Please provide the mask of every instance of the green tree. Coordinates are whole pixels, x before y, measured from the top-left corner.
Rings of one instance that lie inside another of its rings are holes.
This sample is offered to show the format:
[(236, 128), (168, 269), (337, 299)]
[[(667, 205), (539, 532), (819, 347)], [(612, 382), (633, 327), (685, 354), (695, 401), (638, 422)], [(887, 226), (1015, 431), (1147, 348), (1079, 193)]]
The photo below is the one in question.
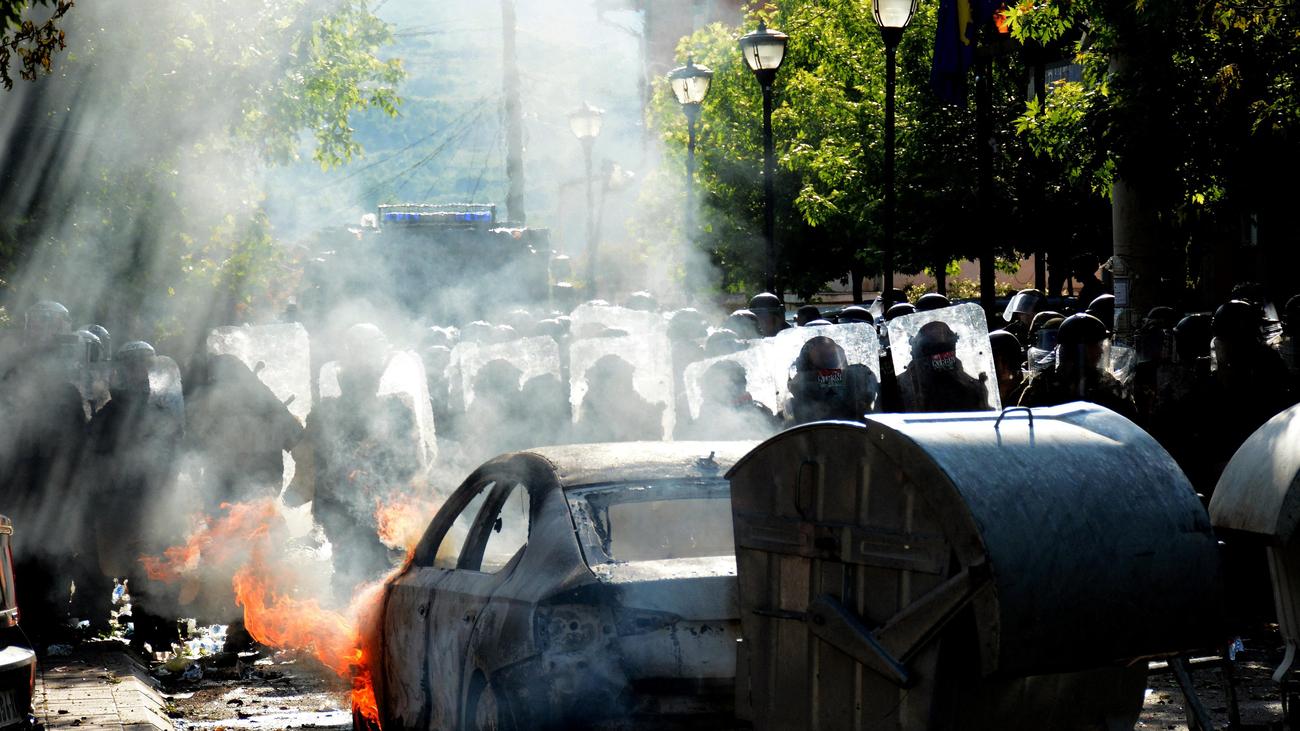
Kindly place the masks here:
[[(0, 0), (0, 81), (7, 90), (13, 88), (13, 79), (10, 70), (17, 55), (20, 78), (31, 81), (36, 79), (39, 72), (51, 72), (54, 54), (66, 48), (65, 35), (60, 26), (60, 21), (73, 5), (73, 0)], [(30, 17), (38, 14), (41, 7), (47, 11), (44, 17)]]
[(61, 298), (74, 311), (124, 329), (133, 337), (201, 336), (208, 326), (242, 319), (283, 304), (293, 274), (292, 257), (271, 230), (263, 204), (261, 177), (266, 166), (308, 156), (327, 168), (338, 167), (362, 153), (348, 120), (355, 113), (372, 108), (396, 115), (395, 85), (402, 77), (400, 62), (379, 57), (390, 33), (361, 0), (193, 1), (181, 4), (151, 0), (126, 13), (102, 5), (84, 6), (65, 18), (69, 49), (50, 77), (12, 92), (4, 111), (19, 121), (7, 141), (0, 179), (0, 255), (10, 299)]
[[(777, 231), (782, 250), (779, 275), (788, 288), (807, 297), (827, 281), (851, 273), (854, 280), (879, 269), (882, 244), (884, 81), (885, 54), (879, 30), (860, 0), (793, 0), (754, 12), (792, 36), (777, 82), (774, 126), (779, 162), (777, 184)], [(904, 274), (940, 266), (950, 260), (978, 256), (983, 244), (982, 230), (994, 236), (997, 255), (1013, 259), (1017, 251), (1032, 250), (1037, 242), (1022, 232), (1024, 188), (1048, 185), (1033, 168), (1031, 151), (1012, 131), (1016, 116), (1023, 110), (1026, 73), (1017, 56), (1001, 57), (995, 77), (994, 126), (999, 143), (994, 158), (996, 212), (980, 212), (976, 192), (976, 141), (974, 113), (970, 106), (944, 104), (931, 91), (929, 78), (936, 19), (935, 3), (924, 3), (903, 38), (897, 89), (898, 199), (896, 269)], [(678, 53), (709, 65), (715, 72), (709, 99), (705, 100), (699, 142), (702, 230), (695, 236), (723, 272), (723, 289), (752, 292), (761, 281), (761, 96), (734, 43), (741, 29), (712, 26), (683, 41)], [(685, 125), (670, 92), (664, 88), (656, 97), (651, 116), (675, 155), (685, 147)]]

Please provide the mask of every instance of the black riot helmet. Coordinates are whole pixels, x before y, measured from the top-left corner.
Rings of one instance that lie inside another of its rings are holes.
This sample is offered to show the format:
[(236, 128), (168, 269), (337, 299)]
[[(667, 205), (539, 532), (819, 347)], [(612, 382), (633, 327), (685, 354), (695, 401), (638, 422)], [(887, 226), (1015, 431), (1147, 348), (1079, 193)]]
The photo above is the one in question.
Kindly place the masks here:
[(768, 292), (764, 292), (756, 295), (750, 299), (748, 309), (756, 313), (771, 311), (779, 311), (784, 312), (784, 307), (780, 299), (774, 294)]
[(1024, 359), (1024, 354), (1019, 341), (1013, 334), (1005, 330), (995, 330), (989, 334), (991, 350), (995, 364), (1001, 368), (1018, 370)]
[(913, 362), (926, 365), (941, 370), (949, 370), (957, 364), (955, 353), (959, 337), (946, 322), (938, 319), (921, 326), (910, 340)]
[(796, 321), (799, 326), (804, 326), (808, 323), (822, 318), (819, 308), (811, 304), (799, 307), (796, 314)]
[(1087, 307), (1086, 312), (1101, 321), (1108, 329), (1112, 327), (1114, 323), (1115, 299), (1113, 295), (1109, 294), (1102, 294), (1095, 298)]
[(1017, 319), (1023, 320), (1027, 322), (1032, 319), (1032, 316), (1044, 308), (1046, 304), (1046, 297), (1037, 289), (1030, 288), (1019, 291), (1011, 297), (1003, 313), (1003, 319), (1009, 323)]
[(1212, 316), (1208, 313), (1195, 313), (1182, 318), (1173, 329), (1176, 355), (1180, 362), (1189, 363), (1193, 362), (1198, 358), (1209, 356), (1212, 333)]
[(1253, 304), (1241, 300), (1232, 300), (1220, 306), (1213, 315), (1212, 332), (1214, 338), (1226, 342), (1237, 343), (1251, 341), (1258, 341), (1260, 334), (1258, 310)]
[(659, 310), (659, 304), (655, 297), (648, 291), (638, 291), (630, 294), (624, 302), (625, 308), (641, 311), (653, 312)]
[(669, 319), (668, 332), (671, 341), (699, 340), (708, 336), (708, 325), (705, 316), (694, 308), (684, 308), (674, 312)]
[(951, 306), (951, 301), (944, 295), (937, 293), (927, 293), (918, 298), (915, 304), (916, 311), (920, 312), (929, 311)]
[(78, 358), (79, 362), (90, 363), (99, 362), (104, 360), (104, 347), (101, 339), (94, 333), (86, 329), (80, 329), (75, 333), (80, 343)]
[(891, 306), (885, 313), (885, 320), (888, 321), (903, 316), (915, 313), (917, 308), (909, 302), (901, 302)]
[(27, 309), (25, 315), (24, 328), (26, 336), (30, 342), (45, 342), (58, 336), (68, 334), (71, 330), (69, 310), (60, 303), (48, 300), (44, 300), (36, 303)]
[(723, 326), (736, 332), (742, 339), (752, 339), (760, 336), (760, 324), (757, 315), (748, 309), (740, 309), (730, 313)]
[(756, 315), (759, 321), (761, 335), (767, 337), (774, 335), (785, 326), (785, 308), (783, 302), (774, 294), (767, 292), (763, 292), (751, 298), (748, 309)]
[(95, 335), (99, 339), (101, 348), (100, 352), (102, 361), (111, 359), (113, 350), (111, 336), (108, 330), (103, 326), (96, 324), (87, 324), (78, 329)]
[(119, 347), (114, 357), (113, 370), (113, 386), (120, 391), (148, 393), (150, 389), (149, 379), (156, 357), (156, 352), (153, 346), (146, 342), (137, 340), (128, 342)]
[(870, 324), (874, 324), (874, 319), (870, 312), (867, 308), (857, 305), (853, 305), (843, 309), (839, 314), (838, 319), (839, 323), (858, 322), (864, 322)]
[(1100, 343), (1109, 337), (1109, 331), (1103, 322), (1095, 316), (1085, 313), (1079, 313), (1066, 318), (1058, 328), (1057, 343), (1062, 346), (1071, 346)]

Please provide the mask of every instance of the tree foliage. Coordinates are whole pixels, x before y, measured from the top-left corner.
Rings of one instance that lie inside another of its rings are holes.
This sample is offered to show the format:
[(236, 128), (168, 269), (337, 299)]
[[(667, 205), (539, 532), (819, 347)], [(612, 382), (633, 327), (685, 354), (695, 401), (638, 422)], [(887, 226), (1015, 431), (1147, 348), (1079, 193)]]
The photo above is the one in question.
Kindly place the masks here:
[[(74, 5), (73, 0), (0, 0), (0, 81), (6, 89), (13, 89), (13, 80), (10, 69), (17, 55), (19, 77), (25, 80), (34, 81), (40, 72), (50, 73), (55, 53), (66, 49), (65, 35), (60, 26), (60, 20)], [(29, 17), (40, 7), (48, 10), (46, 17), (40, 18)]]
[[(808, 296), (828, 280), (878, 271), (883, 243), (885, 53), (879, 30), (859, 0), (792, 0), (751, 13), (748, 26), (762, 17), (791, 35), (787, 54), (777, 78), (774, 129), (778, 155), (777, 224), (781, 249), (780, 276), (790, 289)], [(1026, 76), (1016, 57), (999, 59), (994, 76), (994, 211), (981, 211), (976, 188), (977, 142), (973, 106), (943, 104), (930, 89), (930, 65), (936, 25), (936, 4), (923, 2), (900, 47), (897, 92), (897, 215), (896, 269), (914, 273), (959, 258), (977, 256), (990, 239), (999, 255), (1012, 256), (1015, 250), (1033, 250), (1035, 242), (1016, 227), (1026, 217), (1024, 188), (1047, 185), (1030, 163), (1032, 155), (1011, 128), (1022, 107)], [(742, 29), (712, 26), (685, 40), (678, 51), (715, 69), (710, 95), (704, 102), (699, 143), (702, 230), (695, 236), (723, 271), (725, 289), (752, 291), (762, 280), (761, 95), (735, 46)], [(651, 122), (662, 130), (670, 151), (685, 147), (685, 125), (670, 92), (663, 88), (655, 99)]]
[(208, 325), (240, 320), (281, 306), (294, 270), (291, 253), (272, 231), (264, 205), (262, 178), (266, 166), (310, 156), (326, 169), (338, 166), (362, 154), (349, 121), (355, 113), (374, 108), (390, 115), (397, 113), (396, 83), (403, 77), (400, 62), (379, 56), (390, 34), (362, 0), (147, 0), (128, 13), (101, 5), (83, 6), (65, 18), (69, 49), (48, 79), (13, 91), (6, 111), (22, 121), (7, 140), (0, 180), (0, 251), (11, 297), (62, 299), (71, 308), (149, 339), (186, 332), (194, 338)]

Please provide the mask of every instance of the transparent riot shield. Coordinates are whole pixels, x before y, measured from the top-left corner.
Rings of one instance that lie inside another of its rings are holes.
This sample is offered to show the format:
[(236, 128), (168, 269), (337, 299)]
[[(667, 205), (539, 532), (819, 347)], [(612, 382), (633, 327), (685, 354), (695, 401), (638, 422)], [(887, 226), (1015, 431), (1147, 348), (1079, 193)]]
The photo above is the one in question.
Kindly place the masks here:
[(784, 412), (791, 397), (789, 386), (791, 372), (806, 342), (815, 337), (828, 337), (844, 350), (847, 365), (845, 377), (851, 379), (850, 390), (857, 405), (854, 410), (868, 413), (878, 410), (880, 374), (880, 356), (879, 339), (874, 324), (853, 322), (812, 328), (800, 327), (783, 330), (774, 337), (747, 341), (747, 349), (735, 353), (700, 361), (687, 367), (684, 380), (692, 418), (698, 418), (704, 398), (703, 377), (713, 365), (723, 361), (736, 362), (744, 368), (750, 396), (778, 416)]
[(475, 399), (475, 388), (484, 366), (494, 361), (506, 361), (519, 370), (519, 381), (515, 386), (519, 388), (536, 377), (549, 375), (559, 379), (561, 371), (559, 346), (554, 339), (548, 336), (535, 336), (506, 343), (486, 344), (464, 342), (457, 344), (452, 352), (450, 369), (457, 381), (456, 386), (463, 398), (463, 407), (469, 410)]
[[(429, 398), (427, 381), (423, 363), (414, 351), (397, 351), (390, 355), (376, 394), (381, 397), (393, 397), (411, 417), (411, 423), (416, 424), (416, 433), (410, 437), (419, 441), (419, 458), (422, 469), (437, 460), (436, 428)], [(338, 361), (329, 361), (321, 367), (318, 385), (321, 400), (336, 399), (342, 395), (338, 377), (340, 368)]]
[(208, 335), (206, 346), (208, 355), (233, 355), (246, 365), (279, 399), (301, 424), (305, 424), (306, 418), (311, 409), (311, 385), (310, 346), (307, 332), (300, 323), (252, 326), (233, 326), (214, 328)]
[(1111, 343), (1109, 350), (1108, 370), (1126, 390), (1132, 387), (1139, 359), (1137, 351), (1131, 347)]
[(173, 359), (164, 355), (157, 355), (154, 360), (149, 373), (150, 403), (162, 409), (179, 422), (184, 424), (184, 399), (180, 369)]
[(637, 335), (578, 339), (570, 344), (570, 397), (576, 438), (585, 442), (659, 440), (671, 438), (675, 425), (673, 375), (670, 344), (665, 330)]
[(658, 334), (667, 330), (667, 321), (660, 313), (637, 310), (596, 302), (590, 302), (579, 305), (571, 314), (571, 332), (577, 337), (589, 337), (603, 330), (615, 330), (633, 336)]
[(887, 323), (892, 361), (904, 410), (910, 412), (937, 412), (997, 410), (1001, 405), (985, 314), (977, 304), (968, 303), (926, 312), (920, 312), (896, 318)]
[(848, 392), (854, 403), (853, 413), (860, 415), (877, 410), (880, 378), (880, 354), (879, 339), (874, 325), (866, 323), (844, 323), (829, 326), (789, 328), (764, 341), (765, 358), (776, 387), (776, 413), (785, 412), (791, 396), (789, 382), (806, 342), (816, 337), (828, 337), (843, 349), (846, 360), (845, 377), (848, 381)]
[(420, 466), (425, 469), (437, 459), (437, 444), (435, 424), (428, 392), (428, 387), (423, 362), (414, 351), (398, 351), (391, 355), (379, 384), (378, 395), (395, 399), (411, 412), (417, 432), (413, 437), (419, 440)]

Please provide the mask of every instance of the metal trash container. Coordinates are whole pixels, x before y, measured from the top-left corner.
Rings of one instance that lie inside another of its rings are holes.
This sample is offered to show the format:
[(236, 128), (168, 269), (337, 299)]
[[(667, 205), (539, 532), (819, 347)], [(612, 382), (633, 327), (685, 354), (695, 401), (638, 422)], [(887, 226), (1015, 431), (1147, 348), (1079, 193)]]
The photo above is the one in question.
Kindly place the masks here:
[(1207, 514), (1175, 462), (1151, 437), (1120, 415), (1092, 404), (1077, 403), (1053, 408), (984, 413), (872, 415), (865, 425), (825, 421), (786, 431), (755, 448), (727, 474), (731, 483), (743, 636), (738, 702), (759, 729), (1132, 729), (1143, 703), (1147, 663), (1134, 661), (1210, 645), (1220, 621), (1220, 559)]
[(1300, 541), (1295, 539), (1300, 523), (1300, 406), (1295, 406), (1273, 417), (1252, 434), (1235, 453), (1220, 477), (1210, 501), (1209, 511), (1214, 527), (1231, 537), (1242, 536), (1264, 545), (1273, 585), (1273, 594), (1279, 627), (1286, 644), (1286, 654), (1272, 679), (1284, 685), (1284, 696), (1294, 695), (1298, 689), (1294, 673), (1297, 651), (1300, 647)]

